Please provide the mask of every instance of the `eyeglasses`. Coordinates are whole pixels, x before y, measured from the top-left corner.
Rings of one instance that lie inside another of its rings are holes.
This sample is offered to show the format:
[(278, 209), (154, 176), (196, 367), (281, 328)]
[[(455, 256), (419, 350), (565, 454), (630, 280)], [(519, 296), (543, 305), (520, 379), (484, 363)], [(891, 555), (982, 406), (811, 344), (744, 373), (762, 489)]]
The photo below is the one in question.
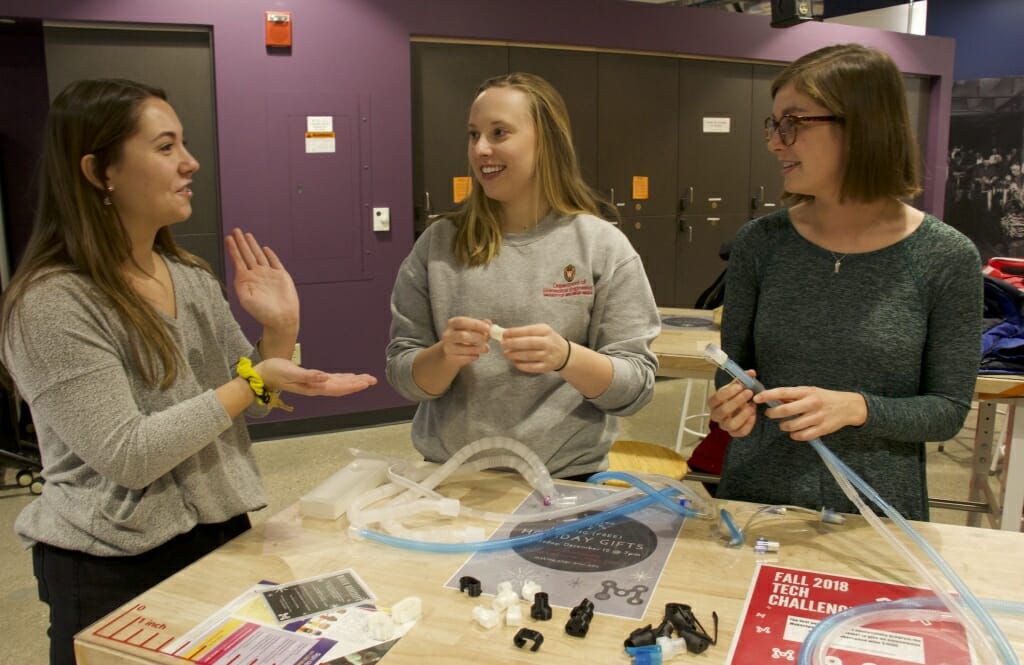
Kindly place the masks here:
[(791, 146), (795, 142), (799, 125), (806, 122), (840, 122), (844, 120), (839, 116), (833, 115), (801, 116), (786, 114), (776, 121), (770, 116), (766, 118), (764, 124), (766, 141), (770, 141), (773, 134), (777, 131), (781, 143), (785, 146)]

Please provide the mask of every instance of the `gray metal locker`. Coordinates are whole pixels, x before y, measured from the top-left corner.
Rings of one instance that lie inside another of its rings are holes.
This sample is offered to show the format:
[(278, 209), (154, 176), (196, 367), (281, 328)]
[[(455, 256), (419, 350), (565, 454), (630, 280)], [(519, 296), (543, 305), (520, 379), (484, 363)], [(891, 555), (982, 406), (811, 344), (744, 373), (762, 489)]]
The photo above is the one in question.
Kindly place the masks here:
[(412, 44), (413, 187), (416, 232), (422, 231), (431, 216), (451, 211), (456, 205), (453, 195), (453, 178), (470, 176), (467, 155), (467, 122), (469, 109), (478, 86), (487, 78), (508, 72), (508, 47), (502, 46), (418, 42)]
[(598, 56), (598, 180), (601, 193), (612, 200), (622, 218), (621, 227), (642, 258), (657, 301), (660, 305), (674, 305), (675, 235), (677, 145), (678, 79), (677, 59), (666, 57), (602, 53)]

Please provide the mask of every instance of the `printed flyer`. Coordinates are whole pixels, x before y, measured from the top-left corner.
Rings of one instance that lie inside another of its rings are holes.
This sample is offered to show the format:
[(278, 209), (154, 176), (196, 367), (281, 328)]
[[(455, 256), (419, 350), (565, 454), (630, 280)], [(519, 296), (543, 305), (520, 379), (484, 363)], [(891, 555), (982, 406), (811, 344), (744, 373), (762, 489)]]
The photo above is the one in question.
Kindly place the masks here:
[[(902, 585), (762, 564), (755, 574), (728, 660), (731, 665), (763, 665), (767, 663), (795, 662), (801, 645), (811, 630), (826, 617), (851, 607), (883, 600), (934, 596), (930, 590)], [(872, 623), (843, 635), (829, 654), (829, 665), (898, 665), (934, 663), (955, 664), (972, 662), (965, 633), (959, 624), (928, 625), (918, 621), (903, 620)]]
[(167, 623), (156, 618), (140, 603), (99, 626), (93, 635), (146, 650), (175, 656), (183, 661), (207, 665), (269, 664), (282, 665), (359, 665), (376, 662), (417, 622), (411, 621), (397, 625), (387, 641), (372, 637), (369, 616), (382, 611), (370, 601), (375, 596), (353, 570), (349, 569), (281, 585), (262, 582), (248, 589), (184, 634), (177, 636), (167, 633)]
[[(642, 618), (684, 521), (683, 517), (662, 507), (648, 506), (626, 516), (604, 520), (589, 527), (518, 548), (474, 554), (444, 586), (458, 590), (461, 576), (471, 576), (480, 580), (483, 593), (495, 594), (499, 582), (510, 581), (517, 593), (526, 580), (539, 584), (548, 595), (551, 606), (573, 608), (585, 598), (590, 599), (598, 613), (638, 620)], [(563, 522), (508, 522), (497, 529), (491, 540), (531, 534), (547, 530)], [(581, 504), (616, 490), (598, 486), (573, 487)], [(544, 511), (542, 498), (534, 492), (516, 509), (516, 514), (534, 514)]]

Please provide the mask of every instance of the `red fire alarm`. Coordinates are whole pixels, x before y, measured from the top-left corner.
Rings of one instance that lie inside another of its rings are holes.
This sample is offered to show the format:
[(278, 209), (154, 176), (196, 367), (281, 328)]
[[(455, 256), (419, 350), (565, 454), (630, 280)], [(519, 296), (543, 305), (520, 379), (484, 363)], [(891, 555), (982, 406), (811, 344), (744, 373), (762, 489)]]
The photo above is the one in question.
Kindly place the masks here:
[(292, 47), (291, 12), (285, 11), (265, 11), (266, 35), (266, 46), (271, 47)]

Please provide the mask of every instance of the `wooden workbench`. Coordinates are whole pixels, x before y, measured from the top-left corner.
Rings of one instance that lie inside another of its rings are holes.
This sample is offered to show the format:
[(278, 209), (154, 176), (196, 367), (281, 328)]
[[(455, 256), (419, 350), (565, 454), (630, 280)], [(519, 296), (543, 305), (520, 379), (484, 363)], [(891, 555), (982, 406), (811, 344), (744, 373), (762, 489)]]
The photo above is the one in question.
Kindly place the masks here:
[[(562, 632), (569, 611), (556, 607), (551, 622), (532, 621), (527, 607), (524, 625), (542, 632), (545, 639), (538, 654), (512, 645), (516, 629), (503, 626), (486, 631), (470, 619), (472, 608), (491, 598), (473, 598), (443, 586), (465, 560), (467, 555), (445, 555), (398, 549), (366, 541), (355, 541), (348, 535), (344, 517), (332, 522), (301, 518), (296, 505), (233, 541), (128, 604), (143, 606), (147, 617), (167, 634), (181, 635), (261, 579), (284, 583), (351, 567), (377, 595), (381, 604), (388, 605), (413, 594), (423, 601), (423, 619), (384, 657), (387, 665), (420, 665), (464, 663), (630, 663), (622, 643), (635, 628), (660, 621), (666, 602), (688, 603), (709, 630), (712, 610), (720, 616), (719, 643), (698, 658), (709, 665), (725, 663), (755, 568), (765, 559), (748, 546), (730, 550), (714, 538), (712, 522), (688, 519), (676, 541), (643, 621), (596, 615), (586, 638), (571, 637)], [(786, 517), (761, 528), (762, 534), (782, 544), (770, 562), (782, 566), (916, 586), (923, 585), (899, 556), (858, 515), (835, 527)], [(979, 597), (1024, 602), (1024, 535), (985, 529), (926, 523), (914, 525), (960, 574)], [(94, 635), (105, 619), (77, 636), (76, 649), (79, 665), (97, 665), (159, 663), (181, 665), (183, 660)], [(482, 475), (442, 488), (444, 493), (490, 510), (510, 511), (528, 491), (524, 483), (515, 476)], [(758, 506), (735, 502), (726, 504), (742, 525)], [(1017, 649), (1024, 649), (1024, 633), (1012, 625), (1004, 628)]]

